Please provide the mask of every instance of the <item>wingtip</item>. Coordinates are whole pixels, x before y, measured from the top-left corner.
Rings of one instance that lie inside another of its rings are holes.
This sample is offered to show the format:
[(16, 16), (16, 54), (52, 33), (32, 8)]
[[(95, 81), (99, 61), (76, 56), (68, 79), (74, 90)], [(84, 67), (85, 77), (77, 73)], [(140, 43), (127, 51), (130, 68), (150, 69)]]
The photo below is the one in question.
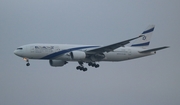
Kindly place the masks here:
[(163, 48), (170, 48), (170, 46), (166, 46)]

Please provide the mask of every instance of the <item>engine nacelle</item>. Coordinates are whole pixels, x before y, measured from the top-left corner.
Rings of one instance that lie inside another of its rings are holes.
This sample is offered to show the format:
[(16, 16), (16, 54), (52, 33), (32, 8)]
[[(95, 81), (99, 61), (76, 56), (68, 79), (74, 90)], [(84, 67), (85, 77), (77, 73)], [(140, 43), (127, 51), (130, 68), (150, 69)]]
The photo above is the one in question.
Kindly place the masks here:
[(82, 51), (72, 51), (70, 54), (72, 59), (75, 60), (82, 60), (86, 58), (86, 53)]
[(68, 63), (67, 61), (59, 60), (49, 60), (49, 64), (54, 67), (63, 66)]

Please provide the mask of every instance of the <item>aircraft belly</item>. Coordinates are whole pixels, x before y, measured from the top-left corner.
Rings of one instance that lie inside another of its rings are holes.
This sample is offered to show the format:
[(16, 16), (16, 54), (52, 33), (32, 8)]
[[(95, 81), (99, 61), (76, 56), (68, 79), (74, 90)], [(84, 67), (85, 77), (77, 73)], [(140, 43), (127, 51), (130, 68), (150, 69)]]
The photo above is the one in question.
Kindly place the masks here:
[(103, 61), (121, 61), (126, 60), (131, 56), (129, 55), (128, 55), (125, 53), (112, 52), (110, 53), (106, 53), (105, 55), (105, 59), (104, 57)]
[(105, 58), (101, 61), (120, 61), (132, 59), (146, 56), (150, 55), (152, 54), (142, 54), (137, 51), (133, 51), (129, 52), (131, 51), (127, 52), (129, 51), (124, 52), (120, 51), (114, 51), (116, 52), (105, 53)]

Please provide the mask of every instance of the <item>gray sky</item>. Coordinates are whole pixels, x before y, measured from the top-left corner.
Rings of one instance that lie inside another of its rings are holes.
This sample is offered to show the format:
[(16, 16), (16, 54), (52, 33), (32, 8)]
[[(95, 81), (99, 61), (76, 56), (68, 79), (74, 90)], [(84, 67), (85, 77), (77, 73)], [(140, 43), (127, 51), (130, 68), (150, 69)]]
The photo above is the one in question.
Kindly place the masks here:
[[(21, 0), (0, 0), (0, 45), (1, 49), (0, 62), (0, 105), (55, 105), (59, 104), (64, 105), (134, 105), (180, 105), (180, 72), (179, 68), (180, 56), (179, 44), (180, 22), (179, 6), (180, 0), (95, 0), (31, 0), (27, 1)], [(54, 68), (49, 65), (47, 61), (30, 60), (31, 66), (26, 68), (25, 64), (27, 64), (20, 58), (14, 55), (13, 52), (18, 46), (31, 43), (60, 43), (106, 45), (132, 38), (140, 34), (149, 24), (155, 24), (156, 26), (151, 42), (150, 48), (167, 45), (171, 48), (160, 51), (155, 55), (143, 58), (127, 61), (114, 63), (108, 62), (100, 62), (101, 67), (97, 69), (89, 67), (89, 71), (85, 72), (78, 71), (74, 68), (79, 64), (75, 63), (69, 63), (63, 67)]]

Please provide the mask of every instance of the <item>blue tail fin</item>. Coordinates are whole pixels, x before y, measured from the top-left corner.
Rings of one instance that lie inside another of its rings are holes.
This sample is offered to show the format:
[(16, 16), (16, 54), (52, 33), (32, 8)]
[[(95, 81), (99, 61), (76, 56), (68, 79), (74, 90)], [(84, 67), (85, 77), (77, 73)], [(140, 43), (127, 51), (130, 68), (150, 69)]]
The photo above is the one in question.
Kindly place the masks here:
[(155, 27), (155, 25), (150, 25), (146, 28), (145, 32), (144, 30), (142, 34), (140, 35), (144, 36), (138, 39), (135, 40), (137, 41), (130, 46), (134, 47), (138, 47), (147, 48), (145, 47), (149, 46), (151, 37)]

